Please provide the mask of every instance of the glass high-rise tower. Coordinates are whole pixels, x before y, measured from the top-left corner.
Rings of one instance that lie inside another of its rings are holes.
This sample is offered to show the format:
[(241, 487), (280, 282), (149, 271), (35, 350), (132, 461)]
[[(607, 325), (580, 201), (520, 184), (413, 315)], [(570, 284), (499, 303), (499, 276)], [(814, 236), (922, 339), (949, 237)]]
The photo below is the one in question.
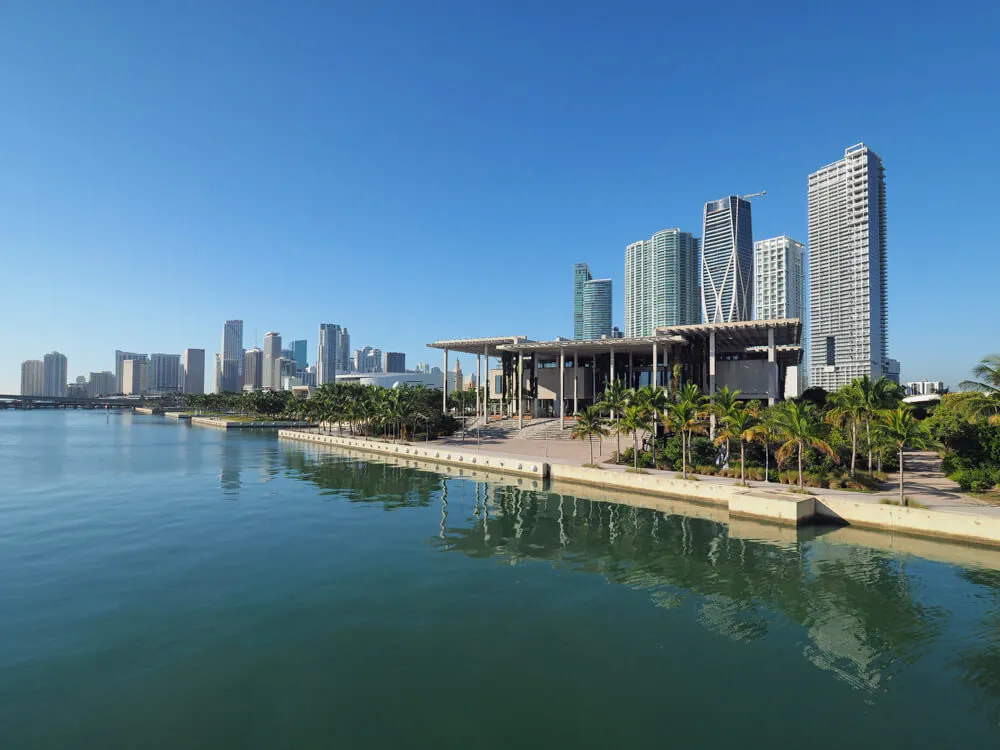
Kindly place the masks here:
[(590, 279), (583, 286), (583, 322), (582, 338), (586, 340), (599, 339), (603, 336), (612, 337), (612, 283), (610, 279)]
[(750, 202), (735, 195), (705, 203), (703, 231), (701, 280), (702, 314), (704, 322), (711, 323), (743, 321), (752, 319), (753, 301), (753, 251)]
[(575, 263), (574, 268), (574, 331), (573, 336), (574, 340), (580, 340), (584, 339), (584, 285), (593, 278), (587, 263)]
[(885, 175), (881, 158), (861, 142), (845, 150), (844, 158), (820, 169), (808, 177), (809, 253), (810, 381), (812, 386), (832, 390), (850, 382), (853, 378), (868, 375), (874, 379), (889, 374)]
[(625, 337), (654, 335), (656, 327), (694, 324), (700, 322), (700, 299), (698, 277), (699, 240), (689, 233), (673, 228), (659, 231), (649, 239), (627, 245), (625, 261)]

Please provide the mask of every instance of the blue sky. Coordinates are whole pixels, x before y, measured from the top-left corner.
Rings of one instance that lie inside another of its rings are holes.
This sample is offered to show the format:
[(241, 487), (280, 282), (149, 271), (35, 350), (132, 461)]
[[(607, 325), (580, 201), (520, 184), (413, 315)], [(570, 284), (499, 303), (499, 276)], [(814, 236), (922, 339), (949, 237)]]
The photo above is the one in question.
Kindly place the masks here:
[(572, 335), (572, 263), (586, 260), (596, 275), (613, 278), (615, 323), (622, 323), (624, 245), (672, 225), (700, 234), (702, 204), (729, 193), (769, 192), (754, 204), (754, 235), (807, 238), (806, 176), (862, 140), (882, 155), (887, 169), (891, 354), (901, 361), (903, 377), (961, 380), (984, 353), (999, 350), (992, 295), (1000, 267), (996, 250), (998, 68), (994, 36), (1000, 16), (996, 3), (880, 3), (294, 2), (13, 2), (0, 8), (0, 313), (5, 344), (0, 370), (0, 392), (17, 392), (20, 362), (55, 349), (68, 355), (70, 376), (113, 367), (113, 349), (176, 352), (191, 346), (217, 352), (225, 318), (244, 318), (248, 347), (255, 331), (308, 339), (313, 359), (320, 321), (348, 326), (354, 344), (407, 352), (408, 363), (440, 358), (423, 344), (436, 338), (520, 334), (536, 338)]

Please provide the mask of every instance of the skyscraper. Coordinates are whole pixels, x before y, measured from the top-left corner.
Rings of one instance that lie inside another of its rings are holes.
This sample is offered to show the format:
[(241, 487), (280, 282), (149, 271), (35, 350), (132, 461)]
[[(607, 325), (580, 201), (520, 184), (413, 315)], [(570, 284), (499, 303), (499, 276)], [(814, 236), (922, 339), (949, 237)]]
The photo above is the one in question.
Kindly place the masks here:
[(339, 330), (336, 347), (339, 355), (338, 369), (344, 372), (350, 372), (352, 365), (352, 359), (350, 343), (350, 335), (347, 328), (344, 327)]
[(181, 366), (181, 355), (175, 354), (152, 353), (149, 357), (147, 392), (153, 394), (177, 393), (180, 389), (179, 375), (182, 371)]
[(25, 396), (41, 396), (45, 395), (44, 361), (39, 360), (28, 360), (21, 363), (21, 380), (20, 395)]
[(754, 242), (754, 319), (761, 320), (788, 318), (804, 319), (806, 307), (806, 257), (803, 243), (784, 236)]
[(381, 350), (367, 345), (355, 351), (354, 357), (353, 370), (359, 373), (377, 373), (381, 371), (382, 365), (382, 354)]
[(54, 351), (44, 356), (43, 361), (44, 396), (57, 397), (66, 397), (68, 364), (66, 356)]
[(753, 254), (751, 209), (750, 202), (736, 195), (705, 203), (703, 233), (701, 287), (703, 321), (710, 323), (751, 320), (753, 307)]
[(115, 350), (115, 366), (116, 388), (116, 393), (123, 393), (123, 362), (127, 360), (136, 359), (146, 360), (148, 355), (138, 353), (126, 352), (119, 350)]
[(627, 245), (625, 263), (625, 337), (653, 335), (657, 327), (693, 324), (700, 322), (700, 299), (698, 279), (699, 240), (691, 234), (675, 228), (658, 231), (649, 239)]
[(148, 360), (144, 359), (128, 359), (123, 361), (123, 370), (122, 391), (123, 395), (140, 395), (146, 392), (148, 377)]
[(590, 279), (583, 286), (583, 339), (598, 339), (603, 336), (612, 337), (612, 283), (610, 279)]
[(317, 355), (317, 386), (336, 382), (336, 376), (338, 369), (343, 369), (340, 365), (340, 352), (338, 348), (341, 334), (341, 329), (339, 325), (330, 323), (322, 323), (319, 327), (319, 337)]
[(265, 389), (280, 390), (281, 384), (280, 362), (281, 358), (281, 337), (279, 332), (267, 332), (263, 340), (263, 363), (262, 386)]
[(291, 342), (292, 358), (296, 361), (297, 369), (302, 370), (308, 369), (309, 364), (307, 350), (307, 340), (296, 340)]
[(222, 371), (217, 374), (217, 382), (220, 383), (222, 391), (238, 391), (242, 390), (243, 364), (243, 320), (227, 320), (224, 325), (221, 357), (217, 360)]
[(846, 149), (844, 158), (810, 174), (808, 182), (809, 252), (810, 381), (812, 386), (833, 390), (865, 374), (875, 379), (889, 372), (885, 176), (881, 158), (861, 142)]
[(190, 349), (185, 349), (183, 361), (183, 393), (204, 394), (205, 358), (205, 349)]
[(395, 352), (385, 352), (383, 356), (382, 371), (388, 373), (402, 373), (406, 371), (405, 364), (405, 353)]
[(246, 351), (244, 365), (244, 390), (257, 391), (263, 387), (263, 361), (264, 363), (263, 351), (256, 347)]
[(87, 388), (87, 393), (89, 397), (94, 398), (104, 396), (113, 395), (116, 391), (117, 384), (115, 374), (109, 371), (90, 372)]
[(587, 263), (576, 263), (574, 266), (574, 331), (573, 336), (574, 340), (580, 340), (584, 339), (584, 313), (583, 309), (584, 305), (584, 285), (593, 278)]

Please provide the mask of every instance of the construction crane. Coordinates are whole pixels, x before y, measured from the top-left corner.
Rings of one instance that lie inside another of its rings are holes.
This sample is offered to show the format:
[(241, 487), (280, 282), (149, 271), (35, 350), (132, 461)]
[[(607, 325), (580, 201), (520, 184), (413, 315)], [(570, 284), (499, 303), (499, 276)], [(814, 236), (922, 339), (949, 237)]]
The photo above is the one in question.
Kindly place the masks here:
[(744, 200), (755, 197), (761, 197), (766, 196), (767, 192), (766, 190), (758, 192), (744, 195), (740, 196), (742, 200)]

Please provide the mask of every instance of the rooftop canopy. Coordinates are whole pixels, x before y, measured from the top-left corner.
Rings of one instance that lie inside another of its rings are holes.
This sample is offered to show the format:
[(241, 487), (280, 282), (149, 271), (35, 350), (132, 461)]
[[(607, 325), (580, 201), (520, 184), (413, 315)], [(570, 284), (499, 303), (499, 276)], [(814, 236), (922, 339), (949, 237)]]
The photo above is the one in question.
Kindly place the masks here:
[(499, 350), (501, 346), (522, 343), (530, 343), (526, 336), (502, 336), (500, 337), (472, 338), (463, 339), (441, 340), (427, 344), (428, 347), (473, 355), (487, 354), (494, 357), (499, 356)]
[(656, 329), (658, 335), (673, 335), (682, 337), (688, 341), (708, 339), (714, 331), (717, 349), (750, 350), (768, 347), (769, 330), (774, 330), (774, 343), (778, 349), (783, 350), (801, 347), (801, 321), (796, 318), (783, 319), (742, 321), (727, 323), (699, 324), (678, 326), (663, 326)]

